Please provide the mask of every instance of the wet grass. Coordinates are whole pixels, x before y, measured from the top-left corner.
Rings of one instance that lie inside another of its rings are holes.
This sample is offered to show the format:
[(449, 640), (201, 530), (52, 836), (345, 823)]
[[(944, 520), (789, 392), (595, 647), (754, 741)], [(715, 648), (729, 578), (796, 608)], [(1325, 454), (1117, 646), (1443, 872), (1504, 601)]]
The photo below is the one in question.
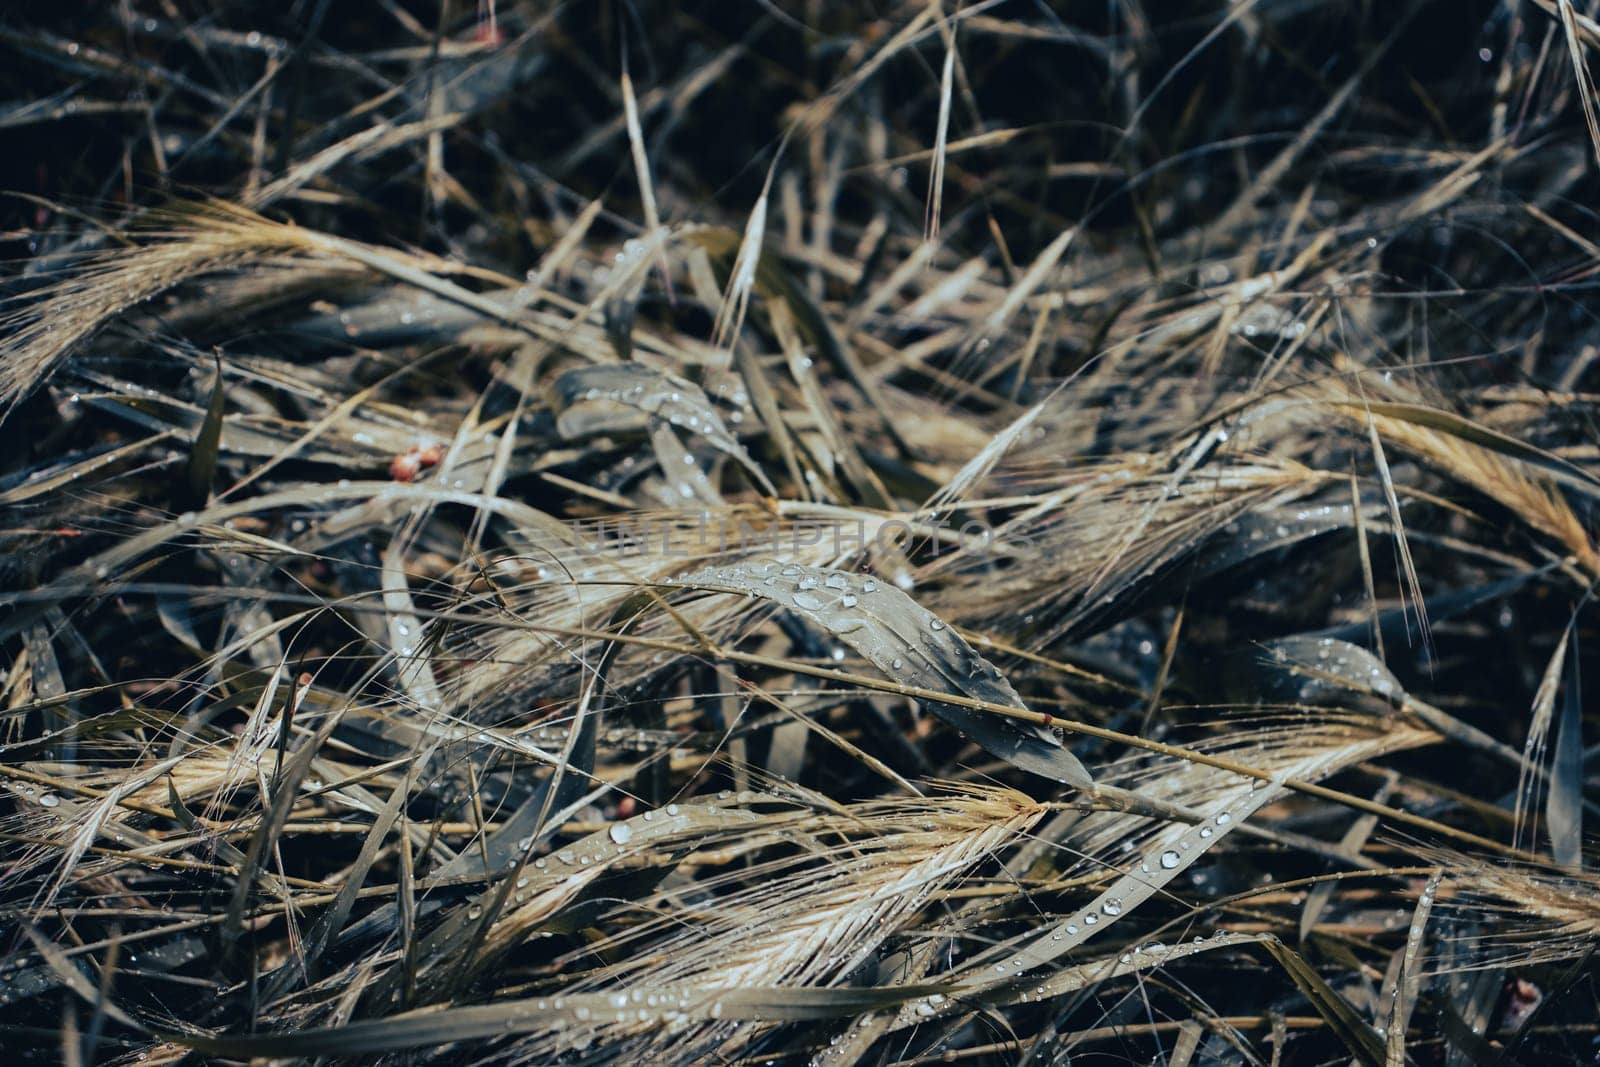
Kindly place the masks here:
[(1600, 142), (1588, 64), (1600, 27), (1568, 0), (1507, 3), (708, 4), (17, 4), (0, 21), (0, 255), (0, 1043), (17, 1062), (798, 1063), (1530, 1064), (1586, 1061), (1600, 1037), (1591, 710), (1600, 464), (1592, 303)]

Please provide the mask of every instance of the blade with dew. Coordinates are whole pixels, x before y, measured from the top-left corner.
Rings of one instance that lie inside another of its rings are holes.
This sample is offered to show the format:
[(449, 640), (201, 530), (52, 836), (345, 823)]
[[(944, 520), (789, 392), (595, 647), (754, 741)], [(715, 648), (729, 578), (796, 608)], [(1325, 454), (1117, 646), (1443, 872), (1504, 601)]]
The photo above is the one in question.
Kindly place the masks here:
[(1044, 930), (1030, 932), (1015, 942), (1000, 945), (976, 958), (957, 980), (987, 988), (1018, 980), (1029, 971), (1053, 962), (1153, 897), (1265, 804), (1284, 793), (1280, 778), (1270, 782), (1254, 781), (1236, 791), (1230, 800), (1215, 807), (1204, 820), (1194, 825), (1169, 825), (1152, 838), (1137, 863), (1133, 863), (1087, 905), (1064, 920)]
[[(918, 687), (948, 691), (1021, 709), (1026, 706), (1001, 672), (942, 621), (892, 585), (871, 578), (830, 569), (793, 564), (757, 563), (704, 569), (672, 580), (676, 586), (739, 594), (774, 602), (841, 640), (891, 678)], [(993, 754), (1031, 773), (1079, 787), (1093, 786), (1093, 777), (1050, 730), (952, 705), (930, 702), (930, 710)]]
[(1401, 962), (1399, 977), (1392, 993), (1393, 1000), (1387, 1025), (1386, 1067), (1404, 1067), (1406, 1061), (1405, 1044), (1407, 1027), (1418, 996), (1421, 978), (1418, 972), (1425, 928), (1441, 881), (1442, 872), (1435, 872), (1424, 886), (1414, 912)]
[(637, 410), (672, 427), (699, 435), (716, 449), (738, 462), (769, 495), (776, 495), (776, 490), (734, 435), (701, 389), (696, 384), (636, 363), (614, 363), (575, 368), (560, 375), (553, 384), (553, 398), (558, 412), (557, 429), (563, 438), (571, 439), (593, 432), (592, 412), (586, 412), (583, 406), (604, 401)]
[(1546, 803), (1546, 815), (1553, 856), (1558, 864), (1571, 868), (1583, 867), (1582, 832), (1584, 773), (1584, 752), (1581, 734), (1583, 711), (1581, 701), (1580, 669), (1575, 627), (1572, 631), (1572, 652), (1567, 661), (1567, 680), (1562, 713), (1552, 758), (1550, 790)]
[(477, 1038), (551, 1031), (576, 1023), (695, 1019), (743, 1019), (761, 1021), (798, 1021), (844, 1017), (892, 1006), (937, 991), (939, 987), (905, 986), (885, 988), (750, 988), (734, 990), (661, 989), (654, 991), (655, 1006), (639, 1007), (627, 994), (603, 993), (569, 994), (558, 997), (503, 1001), (493, 1004), (448, 1008), (356, 1022), (343, 1026), (275, 1034), (216, 1036), (200, 1034), (169, 1034), (168, 1039), (198, 1051), (227, 1056), (278, 1057), (368, 1053), (435, 1046)]

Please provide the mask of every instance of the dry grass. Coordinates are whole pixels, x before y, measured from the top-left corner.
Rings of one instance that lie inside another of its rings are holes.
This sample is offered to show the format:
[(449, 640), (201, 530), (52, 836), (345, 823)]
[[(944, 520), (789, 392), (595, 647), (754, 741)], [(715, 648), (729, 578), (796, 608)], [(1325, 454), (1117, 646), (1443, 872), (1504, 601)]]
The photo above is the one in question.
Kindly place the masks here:
[(125, 3), (21, 6), (1, 16), (0, 209), (0, 1045), (15, 1062), (810, 1063), (1445, 1065), (1580, 1062), (1600, 1037), (1590, 708), (1600, 471), (1592, 284), (1599, 262), (1592, 15), (1575, 2), (948, 4)]

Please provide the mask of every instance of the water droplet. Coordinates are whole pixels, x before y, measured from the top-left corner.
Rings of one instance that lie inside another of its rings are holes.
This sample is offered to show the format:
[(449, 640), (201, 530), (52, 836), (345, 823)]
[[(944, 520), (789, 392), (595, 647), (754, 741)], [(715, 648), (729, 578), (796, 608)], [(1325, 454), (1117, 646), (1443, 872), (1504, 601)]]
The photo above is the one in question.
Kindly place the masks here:
[(616, 823), (609, 828), (608, 835), (613, 842), (618, 845), (624, 845), (631, 841), (633, 836), (632, 828), (627, 823)]
[(56, 808), (60, 803), (59, 797), (51, 793), (44, 793), (38, 797), (37, 803), (42, 807), (49, 808)]
[(1173, 850), (1165, 850), (1160, 857), (1160, 864), (1165, 869), (1173, 869), (1177, 867), (1180, 861), (1180, 857), (1177, 851)]

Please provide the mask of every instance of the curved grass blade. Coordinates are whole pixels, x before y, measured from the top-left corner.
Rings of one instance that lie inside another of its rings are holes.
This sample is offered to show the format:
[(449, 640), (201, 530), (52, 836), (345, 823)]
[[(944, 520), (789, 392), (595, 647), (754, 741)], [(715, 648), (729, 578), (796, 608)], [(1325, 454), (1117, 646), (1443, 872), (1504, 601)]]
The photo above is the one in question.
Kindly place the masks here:
[(39, 932), (32, 924), (22, 926), (22, 930), (33, 944), (46, 965), (66, 988), (70, 990), (99, 1012), (133, 1030), (143, 1032), (144, 1027), (107, 998), (103, 989), (97, 989), (71, 961), (59, 946)]
[(581, 1023), (695, 1020), (742, 1020), (791, 1022), (846, 1017), (893, 1006), (941, 991), (940, 986), (905, 986), (884, 988), (834, 988), (792, 987), (707, 990), (661, 988), (651, 993), (659, 1007), (641, 1007), (628, 994), (578, 993), (559, 997), (504, 1001), (495, 1004), (425, 1011), (353, 1023), (346, 1026), (269, 1035), (216, 1036), (193, 1034), (168, 1034), (166, 1039), (204, 1053), (223, 1056), (282, 1057), (365, 1054), (441, 1045), (470, 1039), (551, 1031)]
[(1572, 653), (1567, 659), (1567, 680), (1562, 713), (1552, 758), (1550, 789), (1546, 804), (1547, 822), (1554, 860), (1564, 867), (1581, 868), (1583, 864), (1582, 831), (1584, 776), (1584, 750), (1581, 735), (1581, 727), (1584, 714), (1581, 702), (1580, 665), (1575, 626), (1572, 631)]
[(226, 396), (225, 379), (219, 350), (214, 352), (215, 366), (215, 377), (206, 413), (191, 450), (187, 472), (189, 497), (192, 504), (202, 506), (208, 499), (218, 461)]
[(1261, 701), (1306, 704), (1336, 703), (1347, 698), (1352, 691), (1392, 699), (1404, 696), (1404, 689), (1398, 678), (1372, 653), (1357, 645), (1334, 638), (1295, 635), (1266, 642), (1260, 651), (1249, 654), (1249, 680), (1245, 687)]
[(1421, 978), (1418, 971), (1425, 929), (1441, 880), (1442, 872), (1436, 872), (1427, 882), (1419, 897), (1410, 927), (1393, 995), (1393, 1004), (1387, 1024), (1386, 1067), (1404, 1067), (1406, 1061), (1405, 1046), (1406, 1031), (1418, 996)]
[(1418, 404), (1370, 401), (1360, 405), (1338, 405), (1358, 412), (1364, 410), (1376, 415), (1416, 425), (1440, 432), (1548, 472), (1565, 485), (1591, 495), (1600, 494), (1600, 478), (1571, 462), (1547, 451), (1447, 411)]
[(1275, 938), (1264, 945), (1353, 1055), (1366, 1067), (1385, 1067), (1387, 1052), (1385, 1043), (1344, 998), (1328, 984), (1316, 970), (1297, 951)]
[(875, 1019), (861, 1019), (840, 1035), (812, 1060), (812, 1067), (832, 1067), (858, 1061), (869, 1046), (881, 1036), (963, 1010), (1026, 1003), (1043, 1003), (1114, 979), (1161, 967), (1197, 954), (1265, 942), (1274, 935), (1218, 932), (1213, 937), (1166, 945), (1151, 941), (1111, 958), (1096, 960), (1067, 967), (1041, 978), (1008, 983), (974, 995), (967, 987), (956, 986), (959, 1000), (943, 992), (932, 993), (907, 1005), (896, 1017), (885, 1016)]
[[(1238, 516), (1199, 546), (1194, 560), (1197, 577), (1216, 575), (1263, 555), (1296, 546), (1301, 543), (1353, 525), (1358, 520), (1351, 505), (1316, 505), (1299, 508), (1291, 513), (1277, 509), (1254, 511)], [(1372, 509), (1371, 516), (1382, 518), (1382, 510)]]
[(1285, 792), (1280, 778), (1268, 783), (1256, 782), (1209, 812), (1207, 817), (1196, 825), (1166, 827), (1153, 838), (1136, 865), (1131, 862), (1125, 872), (1079, 911), (1051, 927), (1034, 932), (979, 956), (960, 978), (985, 989), (1018, 980), (1029, 971), (1053, 962), (1153, 897), (1259, 809)]
[(697, 385), (631, 361), (575, 368), (560, 375), (552, 386), (558, 412), (557, 427), (562, 436), (569, 439), (593, 432), (590, 414), (579, 407), (590, 402), (607, 401), (635, 409), (679, 429), (697, 434), (744, 467), (761, 487), (771, 495), (777, 495), (771, 483), (728, 428), (708, 398)]
[[(1025, 710), (1024, 702), (1001, 673), (944, 622), (892, 585), (842, 571), (796, 564), (758, 563), (705, 569), (672, 580), (678, 586), (741, 594), (773, 602), (838, 638), (888, 676), (909, 685), (955, 692), (970, 697)], [(931, 703), (930, 710), (995, 755), (1031, 773), (1082, 788), (1094, 785), (1092, 776), (1051, 730), (949, 704)]]

